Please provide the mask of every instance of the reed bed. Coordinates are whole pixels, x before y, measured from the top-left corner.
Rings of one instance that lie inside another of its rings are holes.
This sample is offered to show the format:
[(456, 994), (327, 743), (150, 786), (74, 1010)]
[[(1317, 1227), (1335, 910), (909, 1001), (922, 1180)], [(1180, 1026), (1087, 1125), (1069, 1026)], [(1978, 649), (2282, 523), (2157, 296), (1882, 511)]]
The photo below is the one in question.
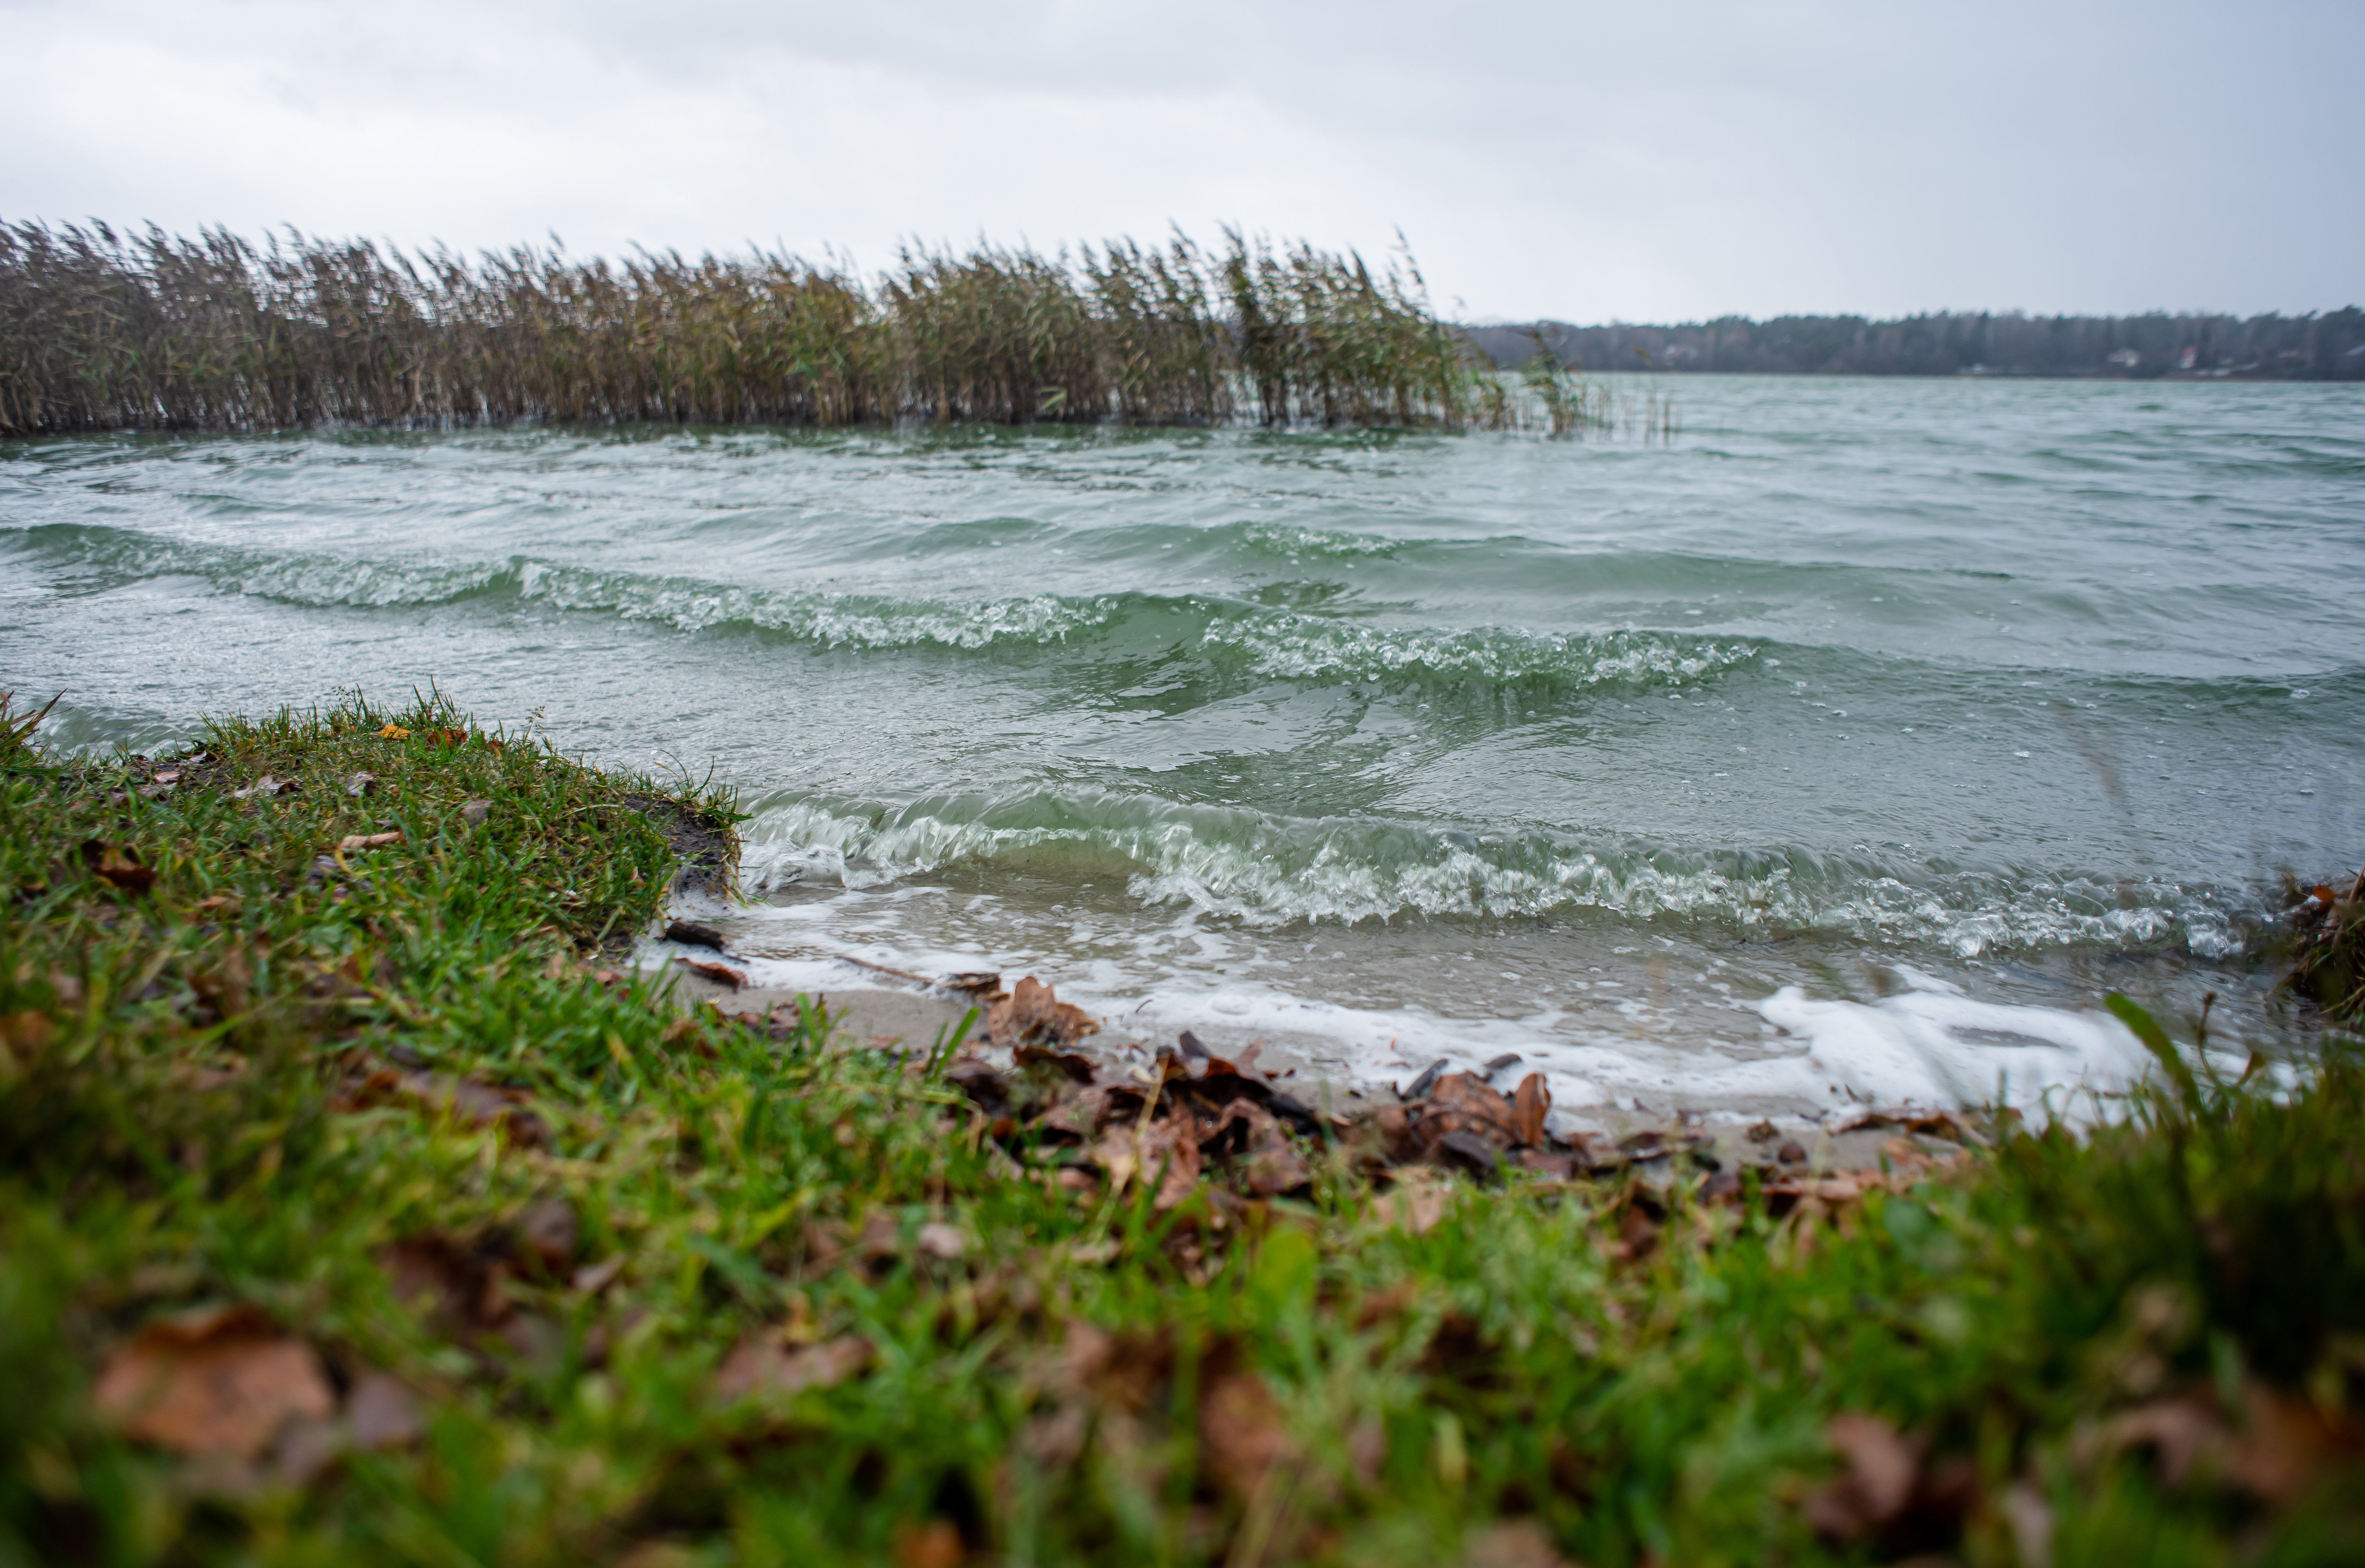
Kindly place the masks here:
[(982, 244), (965, 252), (909, 247), (875, 279), (779, 252), (687, 260), (672, 252), (612, 262), (522, 247), (470, 259), (290, 234), (257, 243), (219, 229), (180, 236), (25, 222), (0, 225), (0, 435), (118, 430), (220, 431), (339, 425), (445, 427), (523, 420), (829, 426), (918, 422), (1341, 425), (1542, 430), (1564, 435), (1617, 426), (1610, 398), (1550, 363), (1512, 382), (1434, 313), (1408, 253), (1386, 265), (1229, 230), (1212, 252), (1178, 234), (1161, 248), (1124, 240), (1050, 255)]

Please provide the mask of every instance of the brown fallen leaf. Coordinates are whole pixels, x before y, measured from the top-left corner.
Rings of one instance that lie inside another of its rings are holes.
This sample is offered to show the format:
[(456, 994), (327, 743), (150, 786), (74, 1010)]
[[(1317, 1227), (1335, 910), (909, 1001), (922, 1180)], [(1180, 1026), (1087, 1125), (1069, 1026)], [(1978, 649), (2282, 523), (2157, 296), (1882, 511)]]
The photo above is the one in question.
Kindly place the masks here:
[(1904, 1440), (1890, 1423), (1877, 1416), (1853, 1412), (1834, 1416), (1825, 1428), (1826, 1439), (1846, 1466), (1841, 1475), (1810, 1495), (1801, 1507), (1806, 1520), (1819, 1534), (1834, 1540), (1853, 1540), (1900, 1515), (1911, 1498), (1920, 1466), (1920, 1448)]
[(1294, 1456), (1295, 1448), (1279, 1406), (1262, 1378), (1251, 1370), (1218, 1371), (1203, 1385), (1198, 1422), (1202, 1458), (1218, 1484), (1242, 1501), (1255, 1495), (1272, 1468)]
[(250, 1460), (262, 1453), (292, 1418), (327, 1419), (334, 1411), (334, 1398), (318, 1356), (308, 1343), (280, 1334), (264, 1316), (250, 1306), (185, 1312), (151, 1324), (112, 1354), (102, 1367), (92, 1396), (95, 1411), (133, 1439), (188, 1455), (226, 1454)]
[(1244, 1158), (1249, 1189), (1259, 1197), (1275, 1196), (1300, 1189), (1312, 1182), (1312, 1172), (1274, 1115), (1247, 1098), (1227, 1102), (1213, 1137), (1222, 1138), (1236, 1124), (1245, 1128)]
[(2051, 1568), (2056, 1525), (2054, 1511), (2042, 1492), (2028, 1480), (2015, 1480), (2001, 1493), (1998, 1509), (2003, 1519), (2023, 1568)]
[(1418, 1122), (1412, 1127), (1415, 1141), (1432, 1163), (1463, 1166), (1481, 1175), (1491, 1171), (1496, 1162), (1494, 1152), (1520, 1142), (1519, 1123), (1512, 1102), (1473, 1073), (1452, 1073), (1435, 1079)]
[(833, 1387), (867, 1369), (875, 1353), (870, 1341), (859, 1336), (849, 1335), (791, 1350), (768, 1335), (749, 1337), (734, 1349), (717, 1370), (712, 1387), (713, 1398), (729, 1404), (755, 1396), (787, 1397), (807, 1390)]
[(493, 803), (488, 800), (476, 798), (464, 801), (460, 809), (464, 819), (472, 825), (481, 824), (487, 818)]
[[(1060, 1093), (1035, 1118), (1037, 1129), (1064, 1133), (1086, 1142), (1097, 1137), (1104, 1126), (1117, 1113), (1116, 1092), (1112, 1086), (1097, 1086)], [(1137, 1102), (1138, 1097), (1127, 1095), (1127, 1102)], [(1043, 1052), (1044, 1056), (1054, 1056), (1058, 1053)]]
[(416, 1396), (408, 1385), (387, 1372), (369, 1372), (357, 1381), (347, 1397), (344, 1419), (352, 1441), (359, 1448), (374, 1450), (408, 1447), (419, 1441), (424, 1431)]
[(514, 1309), (506, 1290), (508, 1269), (498, 1258), (488, 1258), (452, 1238), (428, 1233), (381, 1247), (375, 1260), (388, 1280), (390, 1294), (434, 1332), (447, 1338), (466, 1338), (474, 1330), (499, 1327)]
[(587, 1294), (597, 1294), (621, 1276), (626, 1262), (626, 1255), (619, 1252), (598, 1263), (585, 1265), (575, 1271), (570, 1281), (573, 1290)]
[(465, 744), (468, 737), (468, 732), (464, 729), (453, 728), (438, 728), (425, 732), (425, 737), (432, 744), (445, 747), (455, 747)]
[(678, 958), (676, 962), (690, 972), (715, 983), (726, 986), (734, 990), (744, 989), (751, 982), (745, 972), (722, 964)]
[(1197, 1183), (1201, 1170), (1200, 1149), (1194, 1129), (1184, 1117), (1171, 1116), (1144, 1126), (1129, 1122), (1111, 1126), (1092, 1150), (1093, 1160), (1107, 1172), (1112, 1191), (1121, 1190), (1138, 1177), (1157, 1179), (1160, 1183), (1152, 1204), (1160, 1213), (1184, 1201)]
[(410, 733), (408, 729), (388, 720), (376, 734), (379, 738), (397, 739), (406, 739)]
[(957, 1526), (947, 1519), (936, 1518), (919, 1523), (908, 1522), (897, 1525), (892, 1532), (891, 1549), (895, 1568), (957, 1568), (968, 1559), (967, 1546)]
[(0, 1017), (0, 1076), (28, 1069), (45, 1053), (52, 1035), (53, 1025), (46, 1015), (28, 1010)]
[(1398, 1171), (1394, 1188), (1380, 1197), (1374, 1206), (1385, 1224), (1415, 1236), (1425, 1235), (1443, 1218), (1452, 1190), (1443, 1179), (1417, 1167)]
[[(1769, 1200), (1811, 1198), (1827, 1204), (1843, 1205), (1855, 1202), (1862, 1196), (1867, 1185), (1852, 1177), (1835, 1176), (1824, 1178), (1801, 1177), (1765, 1183), (1760, 1192)], [(1877, 1173), (1872, 1173), (1872, 1185), (1878, 1185)]]
[(85, 864), (101, 879), (126, 891), (142, 894), (151, 890), (157, 879), (157, 872), (140, 863), (137, 855), (129, 846), (113, 844), (93, 837), (83, 844), (81, 852)]
[(363, 797), (374, 792), (377, 785), (377, 776), (368, 771), (358, 771), (347, 777), (343, 781), (343, 790), (350, 797)]
[(2200, 1388), (2119, 1413), (2079, 1439), (2072, 1451), (2081, 1462), (2090, 1462), (2097, 1455), (2129, 1448), (2150, 1448), (2162, 1483), (2174, 1488), (2205, 1471), (2263, 1500), (2280, 1504), (2292, 1502), (2310, 1488), (2334, 1461), (2365, 1449), (2365, 1435), (2352, 1422), (2330, 1423), (2314, 1406), (2284, 1396), (2255, 1380), (2244, 1385), (2242, 1420), (2229, 1423), (2212, 1394)]
[(282, 779), (265, 773), (246, 788), (231, 791), (230, 799), (242, 800), (259, 797), (266, 799), (298, 790), (299, 785), (295, 779)]
[(1571, 1568), (1566, 1560), (1560, 1555), (1544, 1528), (1533, 1519), (1523, 1518), (1500, 1522), (1475, 1531), (1464, 1540), (1461, 1568)]
[(580, 1221), (574, 1205), (561, 1198), (549, 1198), (532, 1203), (521, 1212), (514, 1225), (519, 1240), (551, 1278), (565, 1278), (572, 1264), (580, 1238)]
[(927, 1222), (920, 1226), (915, 1238), (916, 1249), (923, 1255), (945, 1260), (958, 1260), (969, 1249), (970, 1238), (958, 1227), (939, 1222)]
[(1045, 1047), (1021, 1044), (1014, 1047), (1013, 1060), (1016, 1066), (1047, 1065), (1055, 1067), (1074, 1083), (1086, 1084), (1093, 1082), (1097, 1066), (1091, 1058), (1076, 1052), (1063, 1051)]
[(1630, 1189), (1629, 1196), (1619, 1212), (1619, 1239), (1605, 1249), (1612, 1261), (1623, 1264), (1637, 1262), (1648, 1257), (1657, 1247), (1663, 1228), (1657, 1217), (1646, 1208), (1640, 1193)]
[(1057, 1001), (1053, 989), (1030, 976), (1020, 980), (1007, 999), (992, 1003), (988, 1010), (987, 1027), (994, 1045), (1007, 1047), (1047, 1041), (1072, 1047), (1082, 1036), (1098, 1031), (1098, 1025), (1082, 1008)]
[(614, 1561), (614, 1568), (696, 1568), (704, 1560), (690, 1548), (679, 1542), (660, 1538), (643, 1540), (633, 1545)]
[(1108, 1331), (1080, 1318), (1066, 1323), (1064, 1341), (1057, 1357), (1046, 1370), (1046, 1388), (1070, 1400), (1126, 1412), (1146, 1410), (1171, 1377), (1175, 1357), (1171, 1329)]
[(380, 847), (401, 841), (404, 835), (399, 830), (375, 834), (345, 835), (337, 846), (337, 853), (342, 854), (365, 849)]
[(2351, 1420), (2329, 1421), (2315, 1405), (2288, 1397), (2255, 1379), (2245, 1384), (2243, 1419), (2226, 1456), (2226, 1476), (2237, 1486), (2268, 1502), (2284, 1506), (2299, 1500), (2338, 1461), (2354, 1458), (2365, 1445), (2365, 1433)]
[(947, 988), (981, 1001), (999, 1000), (1002, 990), (1000, 973), (988, 971), (970, 971), (948, 975), (940, 982)]
[(1531, 1073), (1522, 1078), (1516, 1089), (1512, 1103), (1512, 1132), (1514, 1145), (1540, 1148), (1546, 1141), (1546, 1119), (1552, 1104), (1550, 1091), (1541, 1073)]
[(502, 1126), (519, 1144), (538, 1145), (547, 1140), (547, 1130), (527, 1106), (529, 1098), (523, 1091), (499, 1088), (470, 1078), (438, 1072), (415, 1072), (400, 1075), (396, 1092), (435, 1113), (447, 1114), (471, 1126)]

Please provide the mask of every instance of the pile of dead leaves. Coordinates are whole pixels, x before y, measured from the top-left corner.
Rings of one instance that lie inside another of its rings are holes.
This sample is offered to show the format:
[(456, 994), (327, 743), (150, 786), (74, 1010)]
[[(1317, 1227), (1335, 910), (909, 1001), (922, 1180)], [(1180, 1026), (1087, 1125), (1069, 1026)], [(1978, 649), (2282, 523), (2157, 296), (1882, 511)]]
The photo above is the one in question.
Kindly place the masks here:
[(1299, 1138), (1338, 1129), (1255, 1067), (1253, 1049), (1238, 1061), (1216, 1057), (1189, 1034), (1147, 1064), (1105, 1063), (1069, 1048), (1094, 1026), (1082, 1009), (1058, 1001), (1051, 988), (1029, 977), (989, 1002), (987, 1043), (1009, 1049), (1012, 1066), (1003, 1070), (974, 1052), (958, 1054), (944, 1068), (944, 1077), (966, 1094), (982, 1120), (984, 1132), (1007, 1147), (1030, 1150), (1061, 1183), (1078, 1191), (1104, 1185), (1114, 1193), (1138, 1184), (1152, 1191), (1154, 1208), (1166, 1211), (1187, 1200), (1208, 1173), (1229, 1172), (1236, 1187), (1261, 1199), (1301, 1191), (1313, 1177)]

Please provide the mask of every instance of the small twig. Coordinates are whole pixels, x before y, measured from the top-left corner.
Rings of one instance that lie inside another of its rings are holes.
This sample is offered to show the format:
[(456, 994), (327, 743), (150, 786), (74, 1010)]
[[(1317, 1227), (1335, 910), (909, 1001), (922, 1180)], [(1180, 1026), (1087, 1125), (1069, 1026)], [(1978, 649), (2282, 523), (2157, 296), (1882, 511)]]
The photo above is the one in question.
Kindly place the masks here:
[(837, 960), (904, 980), (932, 991), (952, 991), (956, 989), (943, 981), (844, 954), (832, 955)]

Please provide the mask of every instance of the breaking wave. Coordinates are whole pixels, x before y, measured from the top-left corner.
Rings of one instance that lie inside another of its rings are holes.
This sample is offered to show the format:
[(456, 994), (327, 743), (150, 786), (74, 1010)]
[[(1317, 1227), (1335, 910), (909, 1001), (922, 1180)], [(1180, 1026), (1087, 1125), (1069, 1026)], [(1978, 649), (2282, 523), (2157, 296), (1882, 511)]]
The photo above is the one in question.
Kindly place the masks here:
[(1962, 957), (2077, 944), (2130, 950), (2179, 946), (2207, 958), (2237, 950), (2240, 894), (2163, 880), (2127, 882), (2080, 876), (1949, 871), (1863, 857), (1687, 848), (1541, 831), (1484, 835), (1431, 824), (1339, 818), (1293, 818), (1227, 807), (1180, 805), (1147, 795), (1028, 793), (1005, 797), (936, 797), (899, 806), (811, 797), (769, 802), (745, 826), (745, 876), (752, 891), (803, 881), (877, 888), (910, 876), (965, 868), (1123, 875), (1132, 897), (1260, 925), (1414, 918), (1530, 918), (1595, 910), (1644, 922), (1664, 918), (1717, 923), (1743, 935), (1831, 935), (1934, 946)]

